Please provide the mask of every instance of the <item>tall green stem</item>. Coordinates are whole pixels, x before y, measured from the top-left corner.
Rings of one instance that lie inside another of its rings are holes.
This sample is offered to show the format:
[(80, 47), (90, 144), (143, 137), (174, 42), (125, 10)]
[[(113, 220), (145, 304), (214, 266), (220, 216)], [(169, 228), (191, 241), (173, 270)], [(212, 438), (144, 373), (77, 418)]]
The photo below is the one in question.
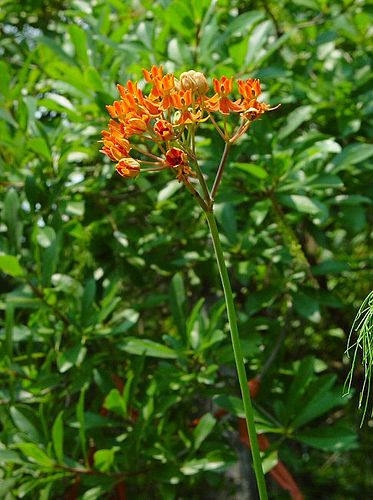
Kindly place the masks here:
[(256, 432), (254, 420), (254, 415), (246, 375), (241, 345), (238, 331), (236, 315), (231, 286), (228, 273), (225, 262), (220, 240), (219, 234), (214, 215), (212, 211), (205, 211), (209, 226), (223, 288), (225, 297), (228, 318), (235, 361), (242, 397), (247, 426), (251, 448), (254, 468), (259, 494), (260, 500), (267, 500), (267, 493)]

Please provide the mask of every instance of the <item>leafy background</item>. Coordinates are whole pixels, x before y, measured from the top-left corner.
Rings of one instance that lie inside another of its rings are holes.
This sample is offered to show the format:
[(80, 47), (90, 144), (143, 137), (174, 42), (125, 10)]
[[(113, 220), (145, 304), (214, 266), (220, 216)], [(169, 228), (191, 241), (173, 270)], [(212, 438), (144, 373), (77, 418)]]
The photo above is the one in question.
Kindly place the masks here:
[[(347, 336), (359, 305), (370, 290), (372, 259), (368, 252), (372, 233), (372, 121), (371, 26), (372, 4), (362, 1), (284, 0), (264, 2), (192, 0), (134, 1), (104, 0), (0, 1), (0, 208), (1, 329), (0, 450), (1, 498), (165, 498), (250, 498), (248, 451), (238, 440), (239, 399), (220, 286), (203, 217), (191, 198), (167, 175), (142, 177), (130, 183), (113, 174), (113, 166), (98, 152), (100, 135), (108, 120), (105, 106), (117, 97), (115, 83), (142, 78), (142, 69), (158, 63), (177, 74), (191, 68), (204, 71), (209, 78), (222, 75), (261, 78), (265, 100), (282, 108), (264, 117), (232, 152), (230, 165), (217, 200), (218, 218), (232, 278), (249, 377), (263, 374), (261, 390), (256, 399), (259, 426), (272, 441), (265, 460), (267, 471), (282, 459), (307, 498), (343, 499), (369, 496), (372, 487), (371, 420), (361, 429), (356, 400), (363, 374), (358, 368), (355, 378), (356, 393), (350, 399), (341, 397), (343, 383), (351, 362), (344, 357)], [(199, 141), (202, 166), (211, 179), (223, 145), (206, 126)], [(270, 498), (290, 498), (275, 482), (269, 478)], [(223, 408), (229, 411), (222, 419), (215, 413)]]

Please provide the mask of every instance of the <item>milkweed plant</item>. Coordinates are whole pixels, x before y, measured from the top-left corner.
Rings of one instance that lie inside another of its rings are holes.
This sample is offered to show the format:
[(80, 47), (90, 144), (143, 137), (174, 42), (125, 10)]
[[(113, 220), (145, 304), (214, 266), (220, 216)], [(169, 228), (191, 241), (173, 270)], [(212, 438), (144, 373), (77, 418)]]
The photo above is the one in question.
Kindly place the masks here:
[[(209, 92), (209, 84), (203, 73), (192, 70), (182, 73), (178, 79), (172, 74), (164, 74), (162, 67), (153, 66), (150, 71), (143, 69), (144, 77), (150, 88), (147, 94), (142, 91), (136, 82), (128, 81), (126, 86), (118, 85), (120, 99), (106, 107), (111, 117), (107, 130), (102, 132), (102, 152), (116, 163), (116, 171), (125, 178), (135, 178), (141, 174), (167, 171), (185, 186), (202, 209), (207, 219), (224, 293), (233, 349), (250, 442), (256, 479), (261, 500), (266, 499), (267, 494), (254, 420), (254, 414), (247, 381), (231, 286), (214, 214), (214, 202), (226, 167), (229, 150), (249, 129), (252, 123), (257, 120), (266, 112), (275, 109), (260, 101), (261, 87), (258, 79), (237, 80), (223, 76), (219, 79), (213, 78), (213, 92)], [(204, 122), (210, 122), (224, 143), (224, 150), (216, 168), (215, 176), (211, 185), (199, 162), (195, 133)], [(238, 93), (238, 99), (231, 98), (235, 86)]]

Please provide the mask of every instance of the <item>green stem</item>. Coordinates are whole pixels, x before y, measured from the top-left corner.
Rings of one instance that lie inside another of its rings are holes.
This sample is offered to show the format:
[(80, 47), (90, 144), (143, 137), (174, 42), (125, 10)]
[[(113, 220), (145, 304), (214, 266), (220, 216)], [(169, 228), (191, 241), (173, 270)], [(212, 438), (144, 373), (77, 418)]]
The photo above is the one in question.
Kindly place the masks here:
[(224, 169), (228, 155), (231, 145), (230, 141), (226, 142), (225, 141), (225, 145), (218, 169), (211, 192), (211, 196), (212, 200), (214, 200), (216, 195), (217, 190), (220, 184), (224, 170)]
[(236, 314), (231, 286), (218, 231), (213, 211), (207, 211), (205, 212), (209, 226), (223, 288), (225, 297), (227, 313), (230, 328), (232, 345), (241, 392), (251, 448), (254, 469), (260, 500), (267, 500), (267, 493), (255, 426), (253, 409), (251, 401), (240, 340), (238, 331)]
[(211, 197), (205, 180), (201, 169), (199, 165), (197, 160), (194, 161), (197, 176), (200, 183), (201, 184), (204, 195), (204, 199), (208, 205), (211, 201)]

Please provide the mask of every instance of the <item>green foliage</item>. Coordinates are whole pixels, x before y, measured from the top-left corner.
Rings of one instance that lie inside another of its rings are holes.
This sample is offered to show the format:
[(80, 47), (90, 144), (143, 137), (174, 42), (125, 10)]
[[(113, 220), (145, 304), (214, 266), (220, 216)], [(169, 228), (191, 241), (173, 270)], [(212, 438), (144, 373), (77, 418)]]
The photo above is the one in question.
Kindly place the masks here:
[[(100, 132), (109, 120), (105, 107), (118, 96), (114, 84), (132, 78), (144, 85), (141, 70), (157, 63), (177, 73), (193, 68), (204, 72), (208, 78), (224, 75), (261, 78), (267, 102), (282, 107), (259, 120), (233, 151), (217, 199), (217, 214), (236, 298), (240, 329), (249, 378), (262, 374), (261, 390), (255, 401), (258, 427), (269, 436), (268, 470), (282, 459), (307, 497), (337, 499), (369, 496), (371, 489), (371, 435), (361, 429), (361, 439), (356, 435), (359, 419), (355, 401), (340, 397), (350, 362), (342, 356), (355, 313), (370, 291), (372, 261), (369, 251), (372, 222), (372, 86), (370, 38), (371, 8), (367, 2), (287, 1), (257, 3), (249, 1), (70, 1), (2, 2), (0, 13), (0, 294), (0, 360), (0, 498), (105, 498), (125, 490), (129, 498), (199, 498), (207, 492), (234, 495), (237, 487), (226, 472), (237, 460), (237, 418), (242, 415), (222, 296), (204, 218), (188, 193), (164, 173), (129, 182), (119, 178), (99, 151)], [(206, 124), (198, 141), (202, 167), (210, 182), (223, 149), (220, 140)], [(286, 498), (270, 478), (271, 498)], [(222, 419), (217, 412), (223, 408), (229, 412)]]

